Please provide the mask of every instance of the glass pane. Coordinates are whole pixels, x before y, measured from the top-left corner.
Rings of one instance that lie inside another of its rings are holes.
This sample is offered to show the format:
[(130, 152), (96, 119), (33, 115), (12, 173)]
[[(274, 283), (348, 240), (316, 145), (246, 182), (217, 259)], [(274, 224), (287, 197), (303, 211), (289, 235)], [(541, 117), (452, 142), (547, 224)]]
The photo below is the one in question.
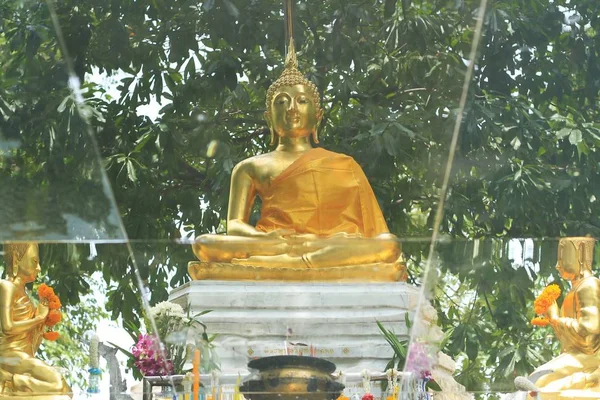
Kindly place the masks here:
[[(447, 75), (439, 81), (446, 95), (437, 95), (440, 101), (434, 111), (428, 110), (429, 100), (419, 108), (428, 118), (439, 123), (428, 147), (427, 170), (431, 180), (431, 201), (413, 210), (413, 214), (422, 221), (427, 217), (427, 227), (431, 235), (431, 241), (423, 240), (419, 242), (420, 253), (413, 266), (415, 272), (413, 282), (418, 285), (417, 304), (414, 311), (406, 322), (411, 332), (407, 341), (396, 343), (395, 353), (402, 362), (401, 388), (405, 392), (450, 392), (459, 397), (469, 398), (462, 374), (468, 372), (459, 364), (463, 354), (448, 354), (450, 339), (462, 340), (451, 335), (456, 331), (460, 331), (460, 327), (446, 325), (439, 319), (446, 310), (446, 282), (439, 256), (439, 247), (447, 245), (453, 246), (456, 237), (462, 234), (461, 228), (448, 229), (448, 213), (453, 210), (446, 203), (450, 196), (454, 196), (455, 164), (460, 162), (463, 131), (469, 128), (467, 124), (476, 95), (474, 88), (475, 71), (480, 60), (478, 49), (482, 35), (486, 31), (487, 3), (483, 2), (470, 5), (462, 4), (456, 8), (449, 7), (447, 15), (430, 14), (429, 18), (441, 17), (441, 35), (461, 32), (460, 39), (454, 40), (436, 55), (437, 60), (435, 69), (442, 68)], [(421, 12), (432, 11), (427, 6)], [(454, 20), (452, 27), (444, 25)], [(472, 325), (477, 325), (477, 321), (473, 320)], [(448, 42), (440, 41), (441, 46)], [(458, 302), (465, 301), (459, 297)]]
[[(596, 70), (597, 36), (594, 21), (595, 15), (586, 8), (587, 3), (544, 3), (545, 7), (530, 3), (516, 9), (511, 2), (489, 4), (478, 61), (460, 135), (441, 226), (447, 240), (438, 244), (439, 280), (432, 285), (440, 326), (448, 335), (444, 351), (457, 360), (460, 373), (456, 379), (471, 391), (495, 393), (535, 387), (549, 391), (582, 389), (575, 384), (577, 368), (563, 377), (567, 380), (573, 376), (573, 384), (560, 383), (557, 377), (565, 371), (549, 363), (572, 344), (560, 332), (561, 328), (531, 326), (531, 320), (537, 317), (533, 303), (550, 283), (558, 283), (562, 293), (556, 304), (560, 307), (571, 287), (554, 268), (558, 261), (559, 238), (598, 235), (595, 174), (597, 135), (597, 85), (589, 73)], [(534, 374), (545, 367), (562, 371), (554, 376)], [(584, 394), (572, 391), (562, 395), (583, 398)], [(576, 324), (567, 311), (568, 322)], [(560, 335), (564, 347), (559, 346)]]
[[(67, 61), (59, 50), (58, 40), (44, 3), (33, 2), (9, 1), (2, 6), (2, 29), (0, 35), (1, 57), (0, 88), (0, 184), (3, 189), (0, 198), (0, 240), (66, 241), (71, 240), (108, 240), (123, 239), (124, 235), (120, 227), (119, 214), (103, 169), (103, 163), (93, 136), (95, 132), (86, 122), (104, 120), (103, 110), (106, 104), (97, 98), (94, 86), (85, 83), (80, 87), (78, 82), (84, 82), (84, 70), (69, 71)], [(69, 35), (67, 39), (77, 42), (84, 39)]]
[[(123, 373), (128, 384), (111, 388), (107, 374), (101, 379), (101, 394), (127, 392), (181, 390), (199, 347), (201, 380), (205, 395), (236, 399), (238, 379), (252, 382), (247, 363), (273, 356), (303, 356), (303, 361), (321, 358), (335, 363), (335, 382), (327, 390), (355, 398), (370, 392), (378, 398), (409, 398), (426, 384), (462, 398), (525, 398), (514, 378), (537, 381), (530, 374), (559, 355), (559, 344), (551, 328), (532, 327), (535, 299), (553, 281), (560, 285), (562, 305), (570, 287), (555, 269), (560, 236), (596, 235), (595, 145), (597, 141), (597, 31), (595, 3), (421, 1), (363, 1), (296, 2), (295, 39), (299, 70), (318, 88), (323, 116), (318, 132), (307, 143), (332, 152), (300, 163), (251, 163), (277, 154), (264, 114), (279, 128), (275, 102), (265, 105), (268, 89), (283, 71), (285, 42), (281, 4), (267, 1), (94, 2), (80, 0), (52, 6), (26, 1), (8, 1), (0, 7), (0, 127), (1, 241), (39, 241), (42, 272), (38, 281), (52, 285), (63, 303), (59, 342), (43, 344), (40, 357), (61, 368), (69, 386), (82, 395), (90, 384), (86, 356), (72, 344), (87, 344), (95, 328), (103, 345), (137, 353), (138, 365)], [(293, 238), (283, 232), (259, 243), (243, 235), (287, 227), (278, 216), (297, 218), (308, 205), (322, 212), (313, 220), (291, 224), (296, 233), (321, 235)], [(248, 185), (231, 185), (235, 166), (244, 161), (257, 168)], [(280, 104), (315, 101), (312, 90), (297, 100), (289, 89)], [(233, 229), (226, 214), (236, 208), (245, 229)], [(260, 196), (250, 208), (245, 201), (251, 185)], [(352, 226), (322, 228), (325, 223), (339, 220)], [(37, 282), (28, 294), (37, 308)], [(118, 363), (128, 362), (124, 351), (117, 351)], [(117, 333), (104, 327), (111, 321), (120, 328)], [(390, 230), (389, 242), (375, 236)], [(247, 383), (246, 391), (263, 390)], [(61, 33), (67, 53), (58, 45)], [(324, 238), (343, 231), (344, 237)], [(11, 265), (2, 270), (10, 279)], [(142, 383), (140, 371), (151, 377)]]

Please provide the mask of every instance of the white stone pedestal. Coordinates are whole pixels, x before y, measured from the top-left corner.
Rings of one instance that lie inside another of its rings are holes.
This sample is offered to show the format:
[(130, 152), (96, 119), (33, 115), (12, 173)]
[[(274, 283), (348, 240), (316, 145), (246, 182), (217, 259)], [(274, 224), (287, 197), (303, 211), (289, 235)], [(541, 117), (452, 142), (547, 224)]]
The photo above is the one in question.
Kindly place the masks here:
[(252, 282), (210, 281), (192, 281), (173, 291), (169, 300), (184, 306), (190, 306), (193, 314), (204, 310), (214, 310), (202, 317), (211, 332), (219, 334), (216, 340), (223, 373), (243, 371), (251, 358), (282, 354), (310, 354), (312, 345), (313, 355), (327, 359), (335, 363), (340, 371), (359, 372), (364, 369), (383, 371), (394, 353), (378, 328), (376, 320), (399, 335), (408, 335), (405, 319), (417, 305), (418, 289), (405, 283), (367, 283), (363, 284)]
[[(406, 317), (413, 321), (419, 298), (419, 288), (405, 283), (303, 283), (281, 282), (192, 281), (172, 291), (169, 300), (185, 307), (190, 306), (192, 314), (207, 310), (213, 310), (201, 318), (207, 324), (210, 334), (218, 334), (215, 342), (221, 363), (221, 374), (225, 377), (235, 377), (248, 374), (246, 366), (250, 359), (281, 354), (313, 355), (336, 363), (337, 369), (360, 384), (360, 375), (363, 370), (382, 373), (394, 353), (377, 326), (378, 321), (401, 337), (408, 338), (409, 330), (406, 325)], [(432, 372), (445, 393), (435, 395), (442, 400), (465, 399), (470, 398), (452, 377), (455, 367), (454, 362), (446, 355), (438, 353), (438, 363)], [(417, 319), (421, 336), (434, 342), (441, 340), (443, 333), (435, 324), (436, 311), (426, 302)]]

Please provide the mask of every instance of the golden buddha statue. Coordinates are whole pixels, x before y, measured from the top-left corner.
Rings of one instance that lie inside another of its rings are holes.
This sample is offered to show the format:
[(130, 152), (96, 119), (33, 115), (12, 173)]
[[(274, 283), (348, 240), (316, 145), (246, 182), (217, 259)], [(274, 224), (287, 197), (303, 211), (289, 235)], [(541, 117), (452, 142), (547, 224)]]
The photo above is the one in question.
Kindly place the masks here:
[(562, 238), (559, 243), (557, 269), (561, 277), (571, 282), (571, 289), (566, 295), (560, 309), (555, 301), (549, 308), (545, 316), (548, 320), (561, 344), (561, 354), (557, 357), (539, 367), (530, 375), (529, 379), (541, 393), (543, 398), (556, 398), (564, 391), (581, 390), (599, 392), (600, 386), (600, 280), (592, 275), (592, 265), (595, 239), (588, 237)]
[(57, 371), (34, 356), (41, 342), (44, 329), (44, 324), (49, 312), (48, 306), (40, 303), (36, 308), (26, 292), (25, 285), (34, 281), (40, 270), (38, 248), (36, 243), (6, 243), (4, 247), (5, 266), (6, 280), (0, 280), (0, 399), (16, 397), (42, 399), (68, 399), (71, 391), (64, 379)]
[[(235, 167), (232, 173), (227, 221), (227, 235), (206, 234), (198, 237), (193, 245), (193, 249), (200, 262), (190, 262), (188, 270), (193, 279), (254, 280), (258, 279), (313, 280), (397, 281), (406, 279), (405, 266), (397, 239), (389, 231), (374, 194), (360, 166), (349, 156), (313, 147), (311, 141), (318, 143), (317, 130), (323, 116), (318, 89), (298, 71), (293, 39), (291, 39), (283, 73), (270, 87), (267, 92), (265, 117), (271, 133), (271, 144), (277, 144), (273, 151), (244, 160)], [(249, 224), (249, 217), (257, 195), (262, 201), (261, 216), (255, 227)]]

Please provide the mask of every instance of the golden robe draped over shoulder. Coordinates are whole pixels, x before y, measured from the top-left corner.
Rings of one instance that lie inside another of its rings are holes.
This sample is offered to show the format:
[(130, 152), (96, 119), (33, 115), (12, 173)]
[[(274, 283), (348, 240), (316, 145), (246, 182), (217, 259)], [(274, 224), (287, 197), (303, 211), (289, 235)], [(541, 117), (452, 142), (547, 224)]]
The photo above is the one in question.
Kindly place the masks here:
[(560, 325), (554, 329), (561, 343), (562, 351), (575, 354), (582, 353), (590, 355), (597, 354), (600, 350), (600, 322), (598, 319), (598, 310), (600, 307), (597, 300), (600, 299), (600, 281), (597, 277), (590, 276), (582, 280), (566, 295), (561, 308), (561, 317), (571, 318), (576, 321), (574, 324), (564, 325)]
[[(22, 352), (31, 357), (33, 357), (40, 343), (43, 325), (18, 334), (4, 335), (0, 333), (0, 354), (8, 353), (12, 351)], [(25, 321), (32, 319), (35, 315), (35, 309), (31, 301), (27, 295), (21, 295), (16, 298), (11, 310), (12, 318), (15, 322)], [(0, 365), (2, 365), (2, 361), (0, 356)]]
[(278, 229), (292, 229), (299, 233), (307, 233), (326, 236), (341, 232), (350, 233), (359, 233), (366, 237), (373, 237), (389, 231), (377, 201), (370, 185), (361, 168), (352, 157), (328, 151), (321, 148), (315, 148), (304, 154), (265, 187), (256, 189), (262, 201), (261, 217), (256, 226), (257, 230), (266, 232)]

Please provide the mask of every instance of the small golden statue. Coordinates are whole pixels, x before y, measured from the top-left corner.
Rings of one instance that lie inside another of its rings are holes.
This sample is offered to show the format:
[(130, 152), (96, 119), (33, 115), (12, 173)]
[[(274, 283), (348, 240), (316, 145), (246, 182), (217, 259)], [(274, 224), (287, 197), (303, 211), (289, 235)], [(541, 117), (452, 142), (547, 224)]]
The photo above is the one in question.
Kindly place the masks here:
[[(202, 235), (196, 239), (193, 249), (200, 262), (190, 262), (188, 269), (192, 279), (256, 280), (263, 279), (312, 281), (316, 280), (397, 281), (406, 279), (405, 266), (397, 239), (389, 231), (371, 187), (360, 166), (349, 156), (313, 147), (311, 141), (318, 143), (317, 130), (323, 116), (318, 89), (298, 71), (294, 43), (291, 38), (283, 73), (270, 87), (267, 92), (265, 117), (271, 133), (271, 144), (278, 144), (273, 151), (244, 160), (235, 167), (232, 174), (227, 221), (227, 235)], [(249, 217), (257, 195), (262, 199), (261, 217), (256, 226), (249, 225)]]
[[(578, 390), (589, 392), (600, 392), (600, 280), (592, 275), (592, 265), (595, 239), (588, 237), (562, 238), (559, 243), (557, 269), (561, 277), (571, 282), (571, 289), (565, 297), (560, 310), (556, 302), (551, 305), (545, 315), (553, 329), (561, 344), (562, 351), (559, 356), (537, 368), (530, 376), (527, 383), (521, 377), (514, 381), (519, 389), (541, 392), (543, 398), (552, 398), (560, 396), (560, 392)], [(526, 386), (530, 381), (534, 386)]]
[(44, 325), (50, 309), (41, 303), (35, 308), (25, 289), (25, 285), (34, 281), (40, 270), (38, 248), (36, 243), (5, 243), (4, 250), (6, 280), (0, 280), (0, 399), (14, 397), (56, 400), (70, 398), (66, 394), (72, 392), (63, 377), (54, 369), (41, 360), (35, 358), (35, 354), (39, 348), (44, 330)]

